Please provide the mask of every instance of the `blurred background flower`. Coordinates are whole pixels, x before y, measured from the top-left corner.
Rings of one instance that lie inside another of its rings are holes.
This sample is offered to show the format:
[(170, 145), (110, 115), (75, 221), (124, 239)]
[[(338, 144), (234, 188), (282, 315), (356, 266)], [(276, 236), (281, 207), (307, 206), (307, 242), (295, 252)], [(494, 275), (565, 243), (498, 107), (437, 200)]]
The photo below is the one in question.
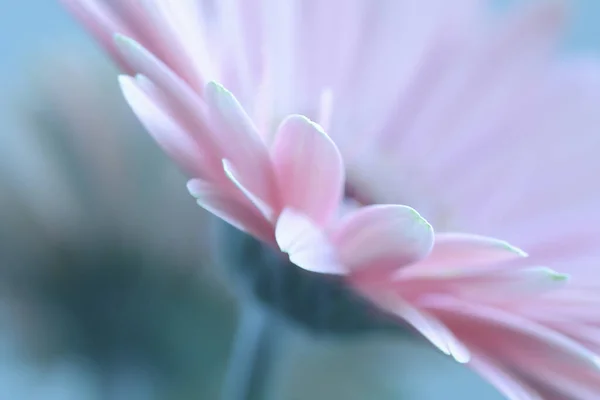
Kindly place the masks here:
[(2, 226), (1, 255), (3, 294), (9, 296), (14, 326), (18, 327), (23, 348), (29, 358), (48, 368), (63, 365), (77, 371), (67, 360), (80, 360), (101, 389), (103, 398), (196, 398), (201, 393), (213, 399), (218, 389), (230, 339), (227, 333), (234, 314), (223, 286), (211, 275), (210, 240), (204, 236), (203, 223), (209, 224), (188, 199), (181, 176), (155, 149), (125, 107), (117, 87), (110, 82), (114, 71), (106, 61), (76, 47), (63, 46), (43, 56), (30, 69), (28, 89), (13, 105), (16, 127), (11, 134), (11, 147), (3, 146), (1, 204)]

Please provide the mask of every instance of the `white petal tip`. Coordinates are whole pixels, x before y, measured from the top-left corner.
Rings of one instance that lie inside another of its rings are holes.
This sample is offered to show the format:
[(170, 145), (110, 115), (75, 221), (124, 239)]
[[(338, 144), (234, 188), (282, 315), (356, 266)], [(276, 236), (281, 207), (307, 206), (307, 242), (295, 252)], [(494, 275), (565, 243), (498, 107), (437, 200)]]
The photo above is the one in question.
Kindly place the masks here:
[(224, 93), (230, 95), (231, 95), (231, 92), (224, 87), (224, 86), (219, 83), (215, 81), (210, 81), (205, 85), (205, 90), (207, 94), (219, 94)]
[(233, 168), (230, 161), (224, 158), (222, 159), (221, 160), (222, 166), (224, 170), (224, 171), (228, 176), (232, 175), (232, 168)]
[(552, 281), (559, 282), (564, 282), (570, 279), (570, 275), (558, 272), (550, 268), (544, 267), (537, 267), (533, 268), (526, 269), (527, 272), (534, 273), (538, 275), (544, 279), (548, 279)]
[(120, 33), (114, 33), (113, 35), (113, 39), (115, 43), (115, 44), (120, 45), (131, 47), (141, 47), (141, 46), (138, 42), (131, 38)]
[(193, 198), (197, 198), (201, 195), (200, 194), (197, 187), (197, 182), (194, 180), (190, 180), (186, 183), (186, 187), (191, 196), (195, 197)]
[(520, 257), (528, 257), (528, 255), (526, 252), (519, 248), (514, 246), (507, 242), (499, 240), (498, 243), (499, 246), (504, 249), (515, 254)]
[(125, 74), (121, 74), (117, 77), (119, 84), (123, 85), (124, 84), (128, 84), (133, 78), (132, 76)]
[(554, 281), (566, 281), (570, 279), (570, 275), (556, 272), (555, 271), (551, 271), (549, 274), (549, 277)]
[(291, 122), (305, 124), (309, 125), (318, 131), (326, 136), (328, 135), (326, 133), (322, 126), (303, 115), (299, 114), (292, 114), (287, 116), (284, 120), (282, 124)]
[(425, 228), (433, 232), (433, 228), (431, 224), (422, 216), (414, 209), (410, 207), (407, 207), (409, 210), (412, 216), (417, 223), (421, 225)]
[(454, 359), (457, 362), (461, 364), (466, 364), (470, 362), (471, 357), (469, 353), (465, 351), (461, 352), (453, 353), (451, 355)]
[(550, 279), (554, 281), (561, 282), (567, 281), (572, 277), (568, 274), (564, 274), (553, 270), (549, 268), (546, 268), (546, 273)]
[(244, 186), (244, 184), (237, 178), (235, 169), (230, 161), (226, 159), (222, 159), (223, 170), (228, 179), (247, 197), (262, 214), (269, 222), (274, 222), (275, 217), (275, 213), (271, 205), (262, 199), (258, 197)]

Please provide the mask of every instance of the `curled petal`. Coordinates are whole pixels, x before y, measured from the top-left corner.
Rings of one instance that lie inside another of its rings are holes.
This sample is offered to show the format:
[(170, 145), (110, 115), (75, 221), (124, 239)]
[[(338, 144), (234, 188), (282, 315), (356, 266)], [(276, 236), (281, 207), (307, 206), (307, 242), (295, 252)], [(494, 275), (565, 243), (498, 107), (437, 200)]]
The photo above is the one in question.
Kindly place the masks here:
[(318, 225), (324, 226), (334, 214), (342, 198), (344, 181), (344, 168), (341, 156), (336, 146), (323, 130), (316, 124), (305, 117), (297, 115), (292, 115), (285, 119), (279, 128), (274, 142), (271, 148), (271, 156), (275, 170), (280, 193), (284, 207), (292, 208), (305, 215)]
[[(487, 268), (492, 264), (497, 264), (528, 256), (526, 253), (504, 241), (483, 236), (458, 233), (442, 233), (436, 235), (432, 251), (428, 257), (406, 269), (398, 272), (398, 276), (437, 276), (441, 277), (458, 276), (469, 273), (469, 271)], [(490, 271), (486, 269), (483, 273)]]
[(249, 146), (248, 152), (254, 152), (260, 149), (264, 149), (264, 145), (253, 123), (233, 94), (217, 82), (211, 81), (206, 85), (205, 92), (205, 99), (207, 103), (216, 113), (220, 115), (223, 121), (226, 125), (228, 138), (230, 140), (240, 140)]
[(427, 256), (431, 250), (434, 238), (432, 226), (412, 208), (400, 205), (376, 205), (364, 207), (346, 216), (334, 230), (331, 235), (333, 243), (337, 248), (341, 260), (352, 271), (376, 269), (377, 270), (394, 270), (419, 260)]
[(247, 197), (268, 221), (272, 221), (274, 214), (273, 208), (267, 203), (253, 193), (244, 182), (256, 171), (249, 171), (252, 173), (242, 175), (237, 171), (235, 169), (228, 160), (223, 160), (223, 167), (226, 175), (242, 193), (243, 195)]
[(205, 99), (207, 106), (211, 130), (215, 132), (218, 140), (221, 157), (227, 159), (230, 165), (236, 167), (238, 177), (243, 176), (243, 185), (252, 193), (273, 208), (277, 201), (274, 195), (275, 191), (275, 180), (268, 151), (252, 122), (233, 94), (216, 82), (208, 82), (205, 91)]
[(251, 207), (231, 194), (225, 192), (218, 186), (199, 179), (193, 179), (188, 182), (187, 187), (191, 195), (196, 198), (198, 205), (237, 228), (254, 236), (266, 242), (273, 242), (273, 237), (271, 225)]
[(275, 233), (276, 239), (279, 246), (282, 251), (288, 253), (291, 262), (304, 269), (315, 272), (334, 274), (342, 274), (346, 273), (346, 268), (340, 264), (336, 255), (335, 250), (331, 245), (325, 233), (307, 217), (292, 209), (286, 208), (281, 214), (277, 222)]

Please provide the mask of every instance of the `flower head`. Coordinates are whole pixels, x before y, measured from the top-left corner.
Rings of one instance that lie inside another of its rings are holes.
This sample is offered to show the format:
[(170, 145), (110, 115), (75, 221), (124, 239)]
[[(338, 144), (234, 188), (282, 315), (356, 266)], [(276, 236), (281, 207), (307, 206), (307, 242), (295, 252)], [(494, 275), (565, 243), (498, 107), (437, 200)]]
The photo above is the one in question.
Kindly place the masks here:
[[(199, 0), (182, 3), (148, 2), (142, 13), (125, 3), (137, 22), (118, 17), (126, 14), (97, 2), (78, 2), (79, 11), (126, 68), (142, 75), (122, 78), (121, 83), (129, 104), (162, 146), (197, 178), (188, 185), (202, 206), (265, 241), (277, 244), (295, 264), (314, 271), (345, 274), (353, 287), (376, 304), (411, 323), (440, 349), (473, 366), (512, 398), (542, 397), (555, 388), (547, 381), (558, 364), (549, 363), (536, 375), (531, 358), (515, 354), (527, 343), (553, 350), (547, 357), (580, 361), (566, 378), (565, 396), (587, 398), (567, 387), (588, 376), (593, 383), (598, 376), (593, 353), (565, 331), (542, 323), (538, 315), (522, 313), (529, 301), (542, 305), (548, 290), (558, 288), (565, 277), (546, 268), (530, 266), (580, 254), (597, 258), (597, 227), (594, 207), (596, 191), (568, 180), (571, 175), (589, 179), (594, 152), (571, 144), (571, 126), (582, 126), (576, 132), (579, 142), (594, 144), (599, 138), (590, 131), (599, 122), (591, 104), (599, 94), (578, 87), (578, 78), (597, 79), (593, 65), (585, 64), (593, 72), (583, 75), (571, 65), (563, 71), (551, 57), (564, 11), (556, 2), (539, 3), (487, 27), (483, 9), (474, 1), (349, 1), (340, 13), (339, 3), (318, 1), (258, 3), (232, 0), (219, 2), (207, 19)], [(525, 254), (504, 242), (473, 235), (437, 233), (432, 251), (432, 229), (408, 206), (382, 206), (377, 203), (407, 203), (415, 206), (444, 231), (464, 231), (506, 238), (533, 253), (532, 260), (523, 261)], [(471, 327), (503, 341), (507, 351), (501, 355), (480, 335), (472, 335)], [(298, 111), (319, 122), (324, 129), (303, 117), (291, 116), (274, 130), (273, 122)], [(360, 206), (347, 212), (345, 207), (343, 187)], [(158, 19), (161, 35), (144, 33), (150, 20)], [(115, 32), (125, 32), (138, 42), (120, 37), (113, 46), (107, 39)], [(221, 81), (241, 100), (236, 98), (211, 80)], [(175, 56), (165, 45), (169, 43), (179, 50)], [(554, 109), (550, 119), (541, 113)], [(511, 302), (501, 298), (514, 292)], [(575, 314), (568, 321), (580, 321)]]
[(565, 5), (556, 1), (544, 1), (512, 10), (508, 15), (490, 18), (483, 2), (473, 0), (381, 1), (352, 0), (340, 7), (338, 1), (286, 1), (269, 3), (233, 0), (215, 2), (188, 0), (175, 4), (165, 0), (119, 2), (64, 0), (128, 71), (138, 71), (145, 58), (125, 50), (111, 39), (116, 31), (130, 36), (161, 60), (153, 68), (167, 68), (202, 97), (205, 83), (215, 79), (231, 90), (254, 121), (261, 135), (271, 139), (278, 121), (291, 113), (301, 113), (318, 122), (333, 140), (344, 158), (348, 193), (362, 203), (402, 203), (415, 208), (440, 231), (463, 231), (503, 238), (526, 248), (536, 262), (589, 274), (598, 257), (596, 211), (597, 189), (588, 185), (596, 168), (598, 113), (594, 112), (600, 99), (600, 68), (596, 61), (556, 57), (556, 49), (565, 18)]
[[(336, 146), (319, 126), (302, 116), (290, 116), (283, 121), (272, 143), (264, 143), (249, 118), (231, 93), (216, 83), (208, 83), (203, 99), (182, 87), (179, 93), (172, 86), (160, 88), (142, 75), (137, 78), (121, 77), (121, 84), (127, 100), (142, 122), (155, 137), (183, 165), (188, 167), (196, 177), (187, 186), (200, 205), (237, 227), (267, 242), (277, 242), (282, 249), (290, 254), (293, 262), (304, 268), (318, 272), (343, 273), (349, 265), (338, 260), (349, 247), (358, 252), (372, 251), (374, 259), (385, 258), (387, 262), (395, 261), (395, 265), (404, 265), (424, 257), (431, 249), (433, 229), (410, 207), (391, 205), (373, 210), (368, 208), (348, 213), (348, 222), (338, 227), (331, 226), (343, 197), (344, 179), (344, 166)], [(376, 226), (364, 247), (348, 244), (361, 228), (369, 224)], [(387, 239), (394, 244), (376, 247), (381, 253), (373, 250), (374, 242)], [(151, 56), (136, 45), (131, 45), (144, 54)], [(159, 74), (156, 78), (159, 82), (166, 78)], [(184, 109), (190, 114), (180, 114)]]

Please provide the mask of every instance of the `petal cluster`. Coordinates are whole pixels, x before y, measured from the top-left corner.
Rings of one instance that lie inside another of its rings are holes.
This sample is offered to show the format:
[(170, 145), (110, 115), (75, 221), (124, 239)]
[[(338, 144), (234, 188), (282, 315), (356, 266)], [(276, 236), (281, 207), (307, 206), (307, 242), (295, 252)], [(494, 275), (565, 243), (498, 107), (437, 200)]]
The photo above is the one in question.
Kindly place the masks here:
[(248, 115), (230, 92), (215, 82), (208, 82), (202, 96), (198, 95), (157, 58), (131, 39), (118, 37), (119, 45), (125, 59), (138, 68), (140, 73), (136, 77), (122, 76), (120, 80), (125, 97), (137, 116), (161, 146), (194, 177), (187, 185), (201, 206), (235, 226), (265, 241), (278, 244), (297, 265), (313, 271), (342, 274), (365, 265), (392, 268), (408, 264), (427, 256), (433, 243), (433, 229), (413, 208), (399, 205), (373, 206), (349, 212), (339, 221), (338, 210), (343, 201), (345, 177), (343, 160), (336, 146), (319, 125), (300, 115), (291, 115), (282, 121), (272, 142), (265, 142)]
[(567, 276), (543, 267), (532, 267), (524, 262), (525, 253), (503, 242), (465, 234), (438, 234), (430, 257), (391, 274), (364, 274), (351, 277), (351, 283), (358, 291), (378, 305), (410, 323), (425, 337), (443, 352), (472, 367), (511, 399), (595, 399), (600, 391), (600, 338), (598, 331), (600, 320), (597, 313), (598, 297), (594, 289), (575, 286), (565, 286)]

